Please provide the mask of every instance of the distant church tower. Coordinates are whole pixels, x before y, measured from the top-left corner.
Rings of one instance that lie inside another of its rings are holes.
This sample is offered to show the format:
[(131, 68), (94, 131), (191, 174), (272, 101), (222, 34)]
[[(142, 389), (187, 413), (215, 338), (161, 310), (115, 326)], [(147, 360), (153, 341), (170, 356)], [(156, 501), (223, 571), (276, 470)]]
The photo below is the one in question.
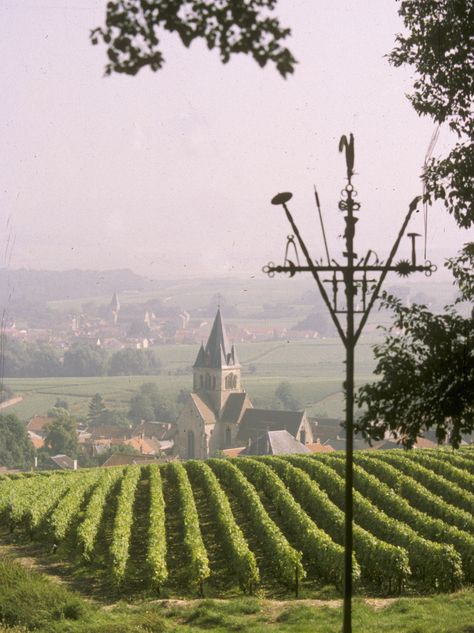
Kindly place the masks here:
[(241, 368), (234, 345), (230, 346), (227, 337), (219, 307), (217, 312), (209, 338), (205, 347), (202, 344), (193, 367), (193, 391), (204, 396), (212, 405), (214, 412), (218, 415), (224, 406), (230, 393), (244, 391), (241, 387)]
[(231, 447), (234, 443), (238, 430), (239, 423), (246, 410), (253, 407), (241, 384), (241, 368), (234, 345), (229, 344), (219, 307), (206, 345), (201, 345), (193, 369), (193, 389), (177, 420), (178, 434), (177, 444), (180, 458), (206, 458), (213, 455), (216, 451)]
[(116, 290), (112, 297), (111, 303), (109, 305), (108, 310), (109, 320), (114, 324), (112, 325), (117, 325), (120, 308), (120, 304)]

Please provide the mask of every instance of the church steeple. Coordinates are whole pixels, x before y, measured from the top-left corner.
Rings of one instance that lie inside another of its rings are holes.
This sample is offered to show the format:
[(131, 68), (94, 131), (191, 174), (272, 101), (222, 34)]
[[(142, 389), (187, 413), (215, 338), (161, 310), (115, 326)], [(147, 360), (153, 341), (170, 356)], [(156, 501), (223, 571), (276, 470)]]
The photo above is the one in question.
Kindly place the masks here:
[(240, 384), (240, 366), (237, 356), (235, 346), (229, 344), (220, 309), (219, 307), (205, 348), (202, 343), (193, 367), (194, 377), (194, 391), (207, 395), (217, 412), (221, 409), (230, 393), (243, 391)]
[(236, 351), (234, 345), (230, 346), (227, 337), (220, 309), (219, 307), (205, 348), (202, 344), (193, 367), (217, 369), (221, 369), (229, 367), (239, 367)]

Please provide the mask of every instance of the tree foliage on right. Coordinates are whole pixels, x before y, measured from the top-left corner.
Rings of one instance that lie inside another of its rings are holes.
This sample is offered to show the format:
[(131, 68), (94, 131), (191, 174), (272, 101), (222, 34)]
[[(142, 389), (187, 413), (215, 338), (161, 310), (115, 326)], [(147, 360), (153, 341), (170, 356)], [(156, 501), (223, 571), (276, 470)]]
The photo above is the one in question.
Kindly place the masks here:
[[(369, 439), (379, 439), (388, 431), (395, 433), (406, 446), (412, 446), (418, 436), (428, 429), (434, 429), (439, 441), (449, 440), (453, 446), (459, 446), (462, 434), (474, 431), (474, 309), (464, 317), (457, 307), (474, 299), (474, 243), (467, 243), (458, 255), (448, 260), (445, 265), (452, 272), (459, 294), (454, 306), (446, 306), (443, 314), (432, 314), (425, 305), (403, 306), (401, 300), (387, 294), (382, 296), (382, 305), (394, 311), (394, 321), (383, 343), (375, 347), (376, 371), (381, 380), (358, 390), (357, 402), (364, 410), (356, 429)], [(431, 117), (436, 123), (449, 125), (457, 140), (447, 156), (430, 160), (423, 173), (426, 203), (441, 200), (460, 227), (468, 229), (474, 225), (474, 72), (474, 6), (471, 0), (403, 0), (399, 10), (407, 32), (396, 36), (396, 45), (388, 58), (395, 66), (410, 65), (416, 72), (413, 91), (409, 98), (418, 114)]]

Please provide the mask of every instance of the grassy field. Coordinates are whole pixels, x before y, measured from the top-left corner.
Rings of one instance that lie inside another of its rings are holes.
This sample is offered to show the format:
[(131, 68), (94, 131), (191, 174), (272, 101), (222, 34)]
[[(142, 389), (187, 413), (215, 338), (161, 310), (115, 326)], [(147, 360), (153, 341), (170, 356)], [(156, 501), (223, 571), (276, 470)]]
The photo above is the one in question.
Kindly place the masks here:
[[(327, 600), (324, 594), (315, 599), (277, 601), (254, 598), (242, 598), (231, 600), (148, 601), (144, 602), (106, 604), (70, 590), (57, 578), (52, 578), (26, 567), (3, 555), (0, 559), (0, 633), (25, 633), (29, 631), (40, 633), (184, 633), (204, 631), (223, 633), (238, 631), (245, 633), (340, 633), (342, 617), (341, 600)], [(384, 600), (355, 599), (353, 605), (353, 633), (473, 633), (474, 590), (466, 589), (454, 594)]]
[[(292, 384), (296, 396), (312, 415), (324, 415), (330, 417), (341, 417), (343, 413), (343, 402), (341, 393), (343, 377), (343, 349), (338, 339), (323, 339), (310, 341), (292, 342), (240, 343), (237, 349), (243, 372), (243, 384), (256, 406), (269, 406), (279, 383), (285, 379)], [(169, 345), (155, 348), (162, 363), (163, 371), (160, 376), (122, 376), (114, 377), (11, 379), (6, 382), (15, 392), (23, 396), (22, 402), (5, 410), (16, 414), (22, 419), (46, 413), (54, 404), (58, 397), (65, 398), (69, 403), (72, 413), (85, 416), (90, 398), (96, 393), (101, 393), (110, 408), (126, 409), (131, 396), (142, 383), (151, 381), (157, 384), (164, 397), (174, 399), (182, 388), (187, 391), (192, 389), (191, 367), (198, 351), (195, 345)], [(367, 337), (361, 340), (357, 350), (357, 370), (356, 377), (358, 384), (372, 380), (373, 361), (371, 347), (375, 339)], [(255, 373), (248, 373), (251, 365), (255, 367)], [(188, 374), (176, 375), (182, 370), (187, 370)]]

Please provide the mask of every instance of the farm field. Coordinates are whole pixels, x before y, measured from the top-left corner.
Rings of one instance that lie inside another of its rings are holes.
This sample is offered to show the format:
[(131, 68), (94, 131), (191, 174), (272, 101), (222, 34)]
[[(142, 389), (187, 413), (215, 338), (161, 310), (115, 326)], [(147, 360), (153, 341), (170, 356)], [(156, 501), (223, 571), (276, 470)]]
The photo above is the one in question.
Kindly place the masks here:
[[(296, 396), (307, 409), (310, 415), (325, 415), (329, 417), (342, 417), (343, 401), (340, 393), (343, 379), (343, 349), (338, 339), (322, 339), (313, 341), (287, 342), (241, 343), (236, 347), (243, 370), (243, 385), (257, 406), (271, 402), (276, 388), (281, 381), (287, 380), (292, 384)], [(110, 408), (126, 409), (131, 395), (145, 382), (155, 382), (165, 398), (174, 399), (182, 388), (187, 391), (192, 389), (192, 373), (179, 373), (190, 369), (198, 352), (196, 345), (172, 345), (154, 348), (162, 363), (162, 373), (158, 376), (129, 376), (70, 378), (11, 378), (7, 382), (14, 392), (23, 395), (23, 400), (16, 405), (8, 408), (8, 412), (16, 413), (21, 419), (44, 414), (52, 407), (58, 397), (67, 398), (72, 412), (77, 415), (86, 415), (90, 398), (97, 392), (101, 393)], [(372, 380), (374, 363), (371, 349), (376, 337), (364, 337), (358, 346), (356, 376), (357, 384)], [(256, 370), (249, 374), (249, 367)]]
[[(0, 509), (6, 542), (39, 542), (44, 553), (58, 560), (68, 561), (70, 577), (85, 584), (92, 595), (116, 597), (207, 598), (227, 598), (249, 593), (268, 598), (315, 597), (324, 587), (337, 596), (343, 575), (343, 452), (328, 456), (291, 456), (272, 458), (172, 462), (167, 465), (87, 470), (74, 473), (54, 472), (5, 478), (0, 481)], [(456, 591), (474, 581), (474, 451), (467, 449), (455, 453), (444, 451), (383, 452), (357, 451), (355, 474), (354, 578), (359, 595), (382, 597)]]

